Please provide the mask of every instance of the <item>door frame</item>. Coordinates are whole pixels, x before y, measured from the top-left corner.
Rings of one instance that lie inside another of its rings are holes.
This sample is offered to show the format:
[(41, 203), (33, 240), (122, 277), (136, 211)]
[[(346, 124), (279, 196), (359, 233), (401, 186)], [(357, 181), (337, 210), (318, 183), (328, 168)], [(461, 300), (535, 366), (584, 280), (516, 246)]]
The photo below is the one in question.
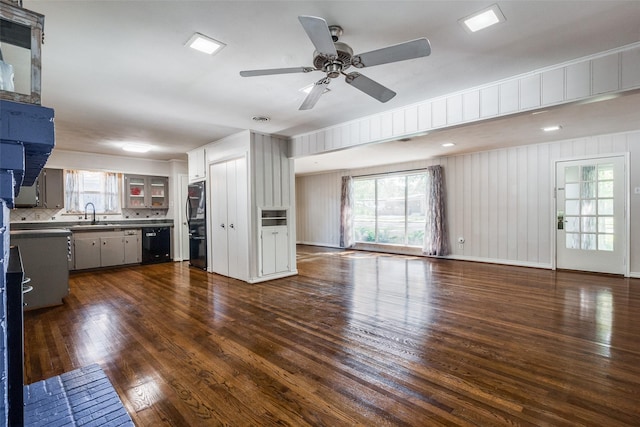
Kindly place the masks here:
[(557, 173), (558, 163), (576, 161), (584, 161), (592, 159), (601, 159), (615, 157), (622, 157), (624, 161), (623, 189), (624, 195), (624, 224), (625, 242), (623, 258), (624, 268), (624, 277), (630, 277), (630, 204), (631, 200), (630, 195), (630, 173), (629, 166), (630, 152), (615, 152), (613, 153), (601, 153), (590, 155), (575, 156), (564, 158), (560, 158), (553, 160), (551, 171), (552, 177), (551, 182), (553, 183), (552, 194), (553, 199), (551, 216), (551, 238), (552, 270), (557, 270), (557, 214), (558, 210), (557, 201), (558, 201), (557, 194)]

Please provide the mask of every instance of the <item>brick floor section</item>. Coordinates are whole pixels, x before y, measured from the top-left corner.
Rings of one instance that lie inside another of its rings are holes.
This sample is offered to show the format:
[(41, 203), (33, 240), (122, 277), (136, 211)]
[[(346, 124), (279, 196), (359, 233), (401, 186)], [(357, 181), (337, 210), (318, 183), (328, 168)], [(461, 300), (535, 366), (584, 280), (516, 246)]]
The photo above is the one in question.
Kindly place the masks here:
[(115, 390), (102, 370), (98, 365), (94, 364), (54, 377), (28, 385), (24, 387), (24, 397), (25, 405), (24, 426), (45, 426), (49, 427), (68, 426), (85, 426), (89, 427), (98, 426), (135, 426)]

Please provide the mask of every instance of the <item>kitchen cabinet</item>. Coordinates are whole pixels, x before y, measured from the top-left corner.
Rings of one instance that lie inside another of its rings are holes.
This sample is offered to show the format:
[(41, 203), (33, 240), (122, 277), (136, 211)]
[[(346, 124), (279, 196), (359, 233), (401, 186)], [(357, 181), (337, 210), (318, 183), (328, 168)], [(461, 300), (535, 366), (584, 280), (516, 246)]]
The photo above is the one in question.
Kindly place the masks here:
[(249, 238), (248, 201), (247, 165), (246, 156), (236, 159), (214, 164), (210, 168), (211, 175), (212, 237), (212, 272), (242, 280), (247, 280), (249, 260), (248, 242)]
[(62, 209), (64, 206), (64, 177), (62, 169), (58, 169), (44, 168), (38, 179), (42, 182), (41, 184), (40, 193), (42, 197), (41, 207), (48, 209)]
[(141, 230), (138, 229), (134, 230), (124, 230), (124, 264), (133, 264), (141, 262)]
[(139, 263), (141, 256), (140, 229), (133, 230), (100, 231), (92, 232), (76, 232), (73, 237), (74, 265), (75, 270), (114, 266), (121, 265)]
[(32, 186), (28, 186), (22, 187), (18, 196), (15, 200), (16, 207), (30, 207), (52, 209), (62, 209), (64, 206), (64, 178), (62, 169), (57, 169), (45, 168), (40, 173)]
[(167, 209), (169, 197), (168, 190), (168, 177), (136, 175), (124, 175), (124, 202), (125, 208), (160, 209)]
[(188, 158), (188, 169), (189, 181), (192, 182), (204, 180), (206, 177), (206, 152), (204, 147), (201, 147), (194, 150), (187, 152)]

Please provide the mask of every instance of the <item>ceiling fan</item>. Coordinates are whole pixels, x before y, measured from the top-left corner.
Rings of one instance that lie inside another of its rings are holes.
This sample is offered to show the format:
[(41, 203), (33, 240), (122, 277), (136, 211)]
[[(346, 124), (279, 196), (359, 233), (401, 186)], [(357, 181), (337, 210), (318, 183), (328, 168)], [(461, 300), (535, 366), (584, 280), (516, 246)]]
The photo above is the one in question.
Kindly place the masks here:
[(247, 77), (293, 73), (306, 73), (314, 71), (321, 71), (326, 74), (323, 78), (316, 82), (299, 109), (306, 110), (313, 108), (332, 79), (344, 74), (347, 83), (383, 103), (388, 101), (394, 97), (396, 93), (377, 82), (357, 72), (344, 72), (350, 67), (361, 68), (422, 57), (430, 55), (431, 49), (428, 39), (422, 38), (355, 55), (351, 47), (344, 43), (338, 41), (343, 32), (342, 28), (336, 25), (328, 26), (327, 22), (322, 18), (311, 16), (298, 16), (299, 20), (316, 49), (313, 56), (313, 66), (240, 71), (240, 76)]

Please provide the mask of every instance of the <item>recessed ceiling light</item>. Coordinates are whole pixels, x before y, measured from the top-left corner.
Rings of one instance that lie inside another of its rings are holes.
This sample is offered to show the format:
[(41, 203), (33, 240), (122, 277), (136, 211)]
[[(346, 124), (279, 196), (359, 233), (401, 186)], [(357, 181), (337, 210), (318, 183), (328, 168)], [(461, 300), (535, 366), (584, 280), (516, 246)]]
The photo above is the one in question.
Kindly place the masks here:
[(442, 147), (450, 147), (455, 146), (455, 144), (450, 142), (448, 143), (444, 143), (443, 142)]
[(185, 45), (191, 48), (210, 55), (220, 51), (223, 47), (227, 46), (223, 43), (218, 41), (199, 33), (194, 33), (192, 37), (189, 39)]
[(561, 129), (563, 128), (559, 125), (552, 125), (554, 126), (549, 126), (541, 128), (543, 131), (547, 132), (551, 132), (556, 131)]
[(144, 144), (132, 144), (128, 143), (121, 146), (124, 151), (130, 152), (141, 153), (145, 153), (151, 150), (151, 146)]
[(484, 29), (501, 22), (507, 21), (496, 3), (488, 8), (482, 10), (460, 20), (459, 22), (467, 32), (474, 33), (480, 30)]
[(258, 122), (266, 122), (270, 121), (270, 118), (265, 116), (256, 116), (252, 117), (252, 120)]

